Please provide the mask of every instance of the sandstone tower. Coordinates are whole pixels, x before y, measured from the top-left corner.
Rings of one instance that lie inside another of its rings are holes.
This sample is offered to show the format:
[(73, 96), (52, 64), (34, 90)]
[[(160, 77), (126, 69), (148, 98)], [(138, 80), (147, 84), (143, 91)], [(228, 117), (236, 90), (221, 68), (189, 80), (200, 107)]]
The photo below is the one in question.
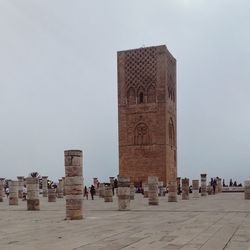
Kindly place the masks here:
[(175, 180), (177, 175), (177, 159), (176, 136), (176, 60), (167, 49), (165, 45), (122, 51), (118, 52), (118, 108), (119, 130), (119, 175), (130, 177), (130, 180), (136, 184), (147, 182), (148, 176), (157, 176), (159, 180), (166, 184), (169, 180)]

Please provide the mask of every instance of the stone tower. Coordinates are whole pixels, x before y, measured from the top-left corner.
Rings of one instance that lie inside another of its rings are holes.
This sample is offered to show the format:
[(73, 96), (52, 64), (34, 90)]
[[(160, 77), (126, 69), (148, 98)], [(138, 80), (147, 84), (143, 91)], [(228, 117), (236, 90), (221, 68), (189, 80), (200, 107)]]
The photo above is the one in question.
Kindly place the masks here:
[(119, 130), (119, 175), (130, 177), (131, 181), (137, 184), (147, 182), (148, 176), (157, 176), (159, 180), (166, 184), (169, 180), (175, 180), (177, 175), (177, 158), (176, 135), (176, 60), (167, 49), (165, 45), (122, 51), (118, 52), (118, 108)]

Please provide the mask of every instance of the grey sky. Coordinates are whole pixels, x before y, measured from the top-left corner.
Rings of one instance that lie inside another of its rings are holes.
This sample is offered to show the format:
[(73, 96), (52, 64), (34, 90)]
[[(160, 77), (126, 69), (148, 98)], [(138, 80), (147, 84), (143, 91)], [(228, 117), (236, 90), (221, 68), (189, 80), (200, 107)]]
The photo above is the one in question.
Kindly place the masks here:
[(46, 0), (41, 1), (35, 0), (0, 0), (0, 112), (1, 116), (0, 133), (0, 176), (14, 178), (18, 175), (25, 175), (34, 170), (43, 175), (48, 175), (54, 179), (64, 175), (63, 150), (72, 148), (84, 150), (84, 177), (90, 183), (92, 177), (97, 176), (104, 181), (110, 176), (115, 176), (118, 172), (116, 51), (145, 46), (165, 44), (177, 60), (178, 108), (178, 175), (193, 178), (197, 178), (201, 172), (207, 172), (211, 176), (222, 176), (227, 180), (231, 177), (242, 182), (250, 173), (250, 118), (249, 114), (250, 100), (250, 49), (249, 16), (250, 2), (246, 0), (229, 1), (205, 0), (118, 1)]

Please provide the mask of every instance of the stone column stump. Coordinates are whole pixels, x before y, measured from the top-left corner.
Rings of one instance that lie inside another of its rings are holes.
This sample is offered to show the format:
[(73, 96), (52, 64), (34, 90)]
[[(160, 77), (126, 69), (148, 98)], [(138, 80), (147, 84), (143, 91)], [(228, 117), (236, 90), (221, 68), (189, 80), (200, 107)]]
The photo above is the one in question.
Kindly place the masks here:
[(17, 181), (10, 181), (9, 184), (9, 205), (18, 205), (18, 192), (19, 182)]
[(244, 196), (245, 200), (250, 200), (250, 176), (244, 183)]
[(158, 177), (154, 176), (149, 176), (148, 179), (148, 204), (151, 205), (159, 205), (158, 190)]
[(143, 184), (144, 198), (148, 198), (148, 184), (146, 183)]
[(133, 183), (131, 183), (130, 186), (130, 200), (134, 200), (135, 196), (135, 187)]
[(112, 187), (110, 186), (105, 186), (104, 197), (104, 202), (113, 202), (113, 196)]
[(123, 177), (119, 176), (118, 179), (118, 210), (123, 211), (130, 210), (130, 178), (128, 177)]
[(173, 181), (169, 181), (168, 186), (168, 202), (177, 202), (177, 181), (175, 180), (171, 180)]
[(40, 210), (39, 192), (39, 179), (34, 177), (28, 177), (26, 178), (27, 190), (27, 210), (37, 211)]
[(207, 196), (207, 174), (201, 174), (201, 196)]
[(4, 192), (4, 178), (0, 178), (0, 202), (3, 202)]
[(98, 188), (99, 192), (99, 196), (100, 198), (104, 198), (105, 188), (105, 187), (104, 183), (99, 183), (99, 190)]
[(62, 182), (63, 192), (63, 196), (65, 196), (65, 177), (62, 177)]
[(59, 182), (57, 188), (57, 197), (59, 198), (63, 198), (64, 197), (63, 194), (63, 186), (62, 179), (59, 179)]
[(199, 180), (192, 180), (192, 186), (193, 198), (199, 198)]
[(48, 176), (42, 176), (42, 185), (43, 193), (43, 197), (48, 197)]
[(18, 198), (22, 199), (23, 197), (23, 192), (24, 180), (24, 176), (17, 176), (18, 184)]
[(189, 200), (189, 180), (188, 178), (184, 178), (183, 180), (182, 178), (182, 200)]
[(49, 189), (48, 190), (48, 202), (56, 202), (56, 190), (51, 188)]
[(66, 205), (66, 219), (73, 220), (78, 220), (83, 219), (83, 172), (82, 155), (82, 151), (80, 150), (65, 150), (64, 152), (65, 168), (65, 183)]

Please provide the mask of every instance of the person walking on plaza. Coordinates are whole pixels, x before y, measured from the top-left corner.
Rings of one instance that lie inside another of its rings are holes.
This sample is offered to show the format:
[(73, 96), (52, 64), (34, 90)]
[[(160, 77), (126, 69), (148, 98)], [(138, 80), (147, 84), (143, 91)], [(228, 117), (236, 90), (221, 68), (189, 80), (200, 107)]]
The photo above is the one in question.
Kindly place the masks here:
[(95, 188), (92, 184), (90, 189), (91, 199), (94, 200)]
[(84, 198), (85, 196), (88, 201), (88, 190), (86, 186), (84, 188)]

